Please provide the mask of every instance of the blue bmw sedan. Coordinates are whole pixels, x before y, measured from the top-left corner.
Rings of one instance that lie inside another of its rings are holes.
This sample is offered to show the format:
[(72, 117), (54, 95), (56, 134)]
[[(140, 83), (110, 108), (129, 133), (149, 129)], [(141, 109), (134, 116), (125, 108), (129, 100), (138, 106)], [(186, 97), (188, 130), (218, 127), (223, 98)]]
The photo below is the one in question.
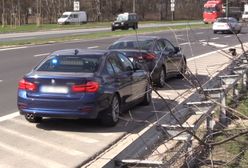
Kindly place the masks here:
[(30, 122), (36, 123), (41, 122), (42, 117), (59, 118), (78, 118), (99, 119), (103, 125), (110, 126), (115, 126), (118, 122), (120, 113), (139, 103), (147, 106), (151, 100), (151, 90), (147, 75), (145, 71), (139, 69), (122, 53), (118, 51), (69, 49), (54, 52), (21, 79), (18, 86), (17, 105), (20, 112)]

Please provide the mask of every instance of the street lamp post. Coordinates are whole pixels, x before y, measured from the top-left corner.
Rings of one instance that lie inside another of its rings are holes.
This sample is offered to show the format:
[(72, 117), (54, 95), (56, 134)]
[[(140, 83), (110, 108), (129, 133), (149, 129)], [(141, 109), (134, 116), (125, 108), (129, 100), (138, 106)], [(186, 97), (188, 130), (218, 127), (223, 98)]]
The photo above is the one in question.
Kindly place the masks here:
[(136, 11), (136, 5), (135, 7), (136, 3), (136, 0), (133, 0), (133, 13), (137, 12)]
[(5, 25), (5, 0), (2, 0), (3, 13), (2, 14), (2, 27), (6, 26)]
[(226, 0), (226, 17), (230, 16), (229, 15), (229, 0)]

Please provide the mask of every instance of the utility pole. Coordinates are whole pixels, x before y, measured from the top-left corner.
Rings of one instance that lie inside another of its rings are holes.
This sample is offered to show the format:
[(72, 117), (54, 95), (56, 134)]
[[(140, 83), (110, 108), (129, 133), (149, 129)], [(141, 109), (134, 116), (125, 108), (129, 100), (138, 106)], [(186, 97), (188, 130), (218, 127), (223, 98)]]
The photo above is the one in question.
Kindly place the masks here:
[(18, 17), (19, 23), (18, 23), (20, 27), (21, 25), (21, 11), (20, 0), (18, 0)]
[(136, 3), (136, 0), (133, 0), (133, 13), (137, 12), (136, 11), (136, 5), (135, 7)]
[(229, 15), (229, 0), (226, 0), (226, 17), (230, 16)]
[(36, 0), (36, 6), (37, 4), (36, 9), (36, 26), (39, 27), (40, 25), (40, 15), (39, 4), (39, 0)]
[(3, 13), (2, 14), (2, 27), (5, 27), (5, 0), (2, 0)]

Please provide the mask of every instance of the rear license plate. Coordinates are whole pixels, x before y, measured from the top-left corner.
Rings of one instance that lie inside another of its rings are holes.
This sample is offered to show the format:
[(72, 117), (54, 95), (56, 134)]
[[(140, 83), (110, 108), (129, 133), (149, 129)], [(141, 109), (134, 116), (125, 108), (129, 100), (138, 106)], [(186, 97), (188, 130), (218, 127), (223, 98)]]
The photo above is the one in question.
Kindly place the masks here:
[(69, 92), (69, 89), (67, 87), (59, 86), (41, 86), (40, 91), (40, 92), (45, 93), (58, 93), (65, 94)]

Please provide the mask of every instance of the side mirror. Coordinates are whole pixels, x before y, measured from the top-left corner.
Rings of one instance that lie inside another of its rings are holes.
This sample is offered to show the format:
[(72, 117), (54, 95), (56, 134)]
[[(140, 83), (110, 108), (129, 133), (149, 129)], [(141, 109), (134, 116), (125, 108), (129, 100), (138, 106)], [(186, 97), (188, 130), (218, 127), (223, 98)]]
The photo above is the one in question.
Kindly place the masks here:
[(141, 70), (142, 68), (142, 67), (139, 63), (135, 62), (132, 64), (134, 65), (133, 68), (134, 71)]
[(175, 47), (175, 53), (176, 53), (180, 52), (181, 48), (179, 47)]

